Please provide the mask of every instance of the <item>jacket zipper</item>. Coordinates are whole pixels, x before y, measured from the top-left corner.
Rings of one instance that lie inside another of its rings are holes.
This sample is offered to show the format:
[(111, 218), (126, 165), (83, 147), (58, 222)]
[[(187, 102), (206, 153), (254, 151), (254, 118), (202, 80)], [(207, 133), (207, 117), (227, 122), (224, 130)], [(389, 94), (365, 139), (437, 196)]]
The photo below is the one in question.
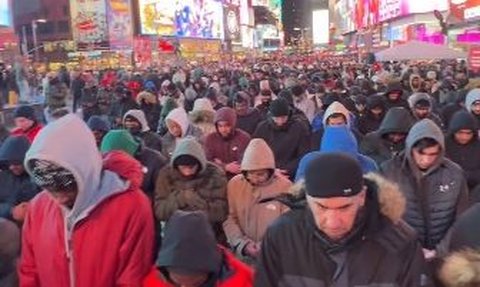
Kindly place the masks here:
[(65, 218), (65, 245), (67, 258), (68, 262), (69, 276), (70, 287), (75, 287), (75, 280), (74, 261), (73, 240), (73, 225), (69, 230), (68, 225), (68, 220), (69, 219)]

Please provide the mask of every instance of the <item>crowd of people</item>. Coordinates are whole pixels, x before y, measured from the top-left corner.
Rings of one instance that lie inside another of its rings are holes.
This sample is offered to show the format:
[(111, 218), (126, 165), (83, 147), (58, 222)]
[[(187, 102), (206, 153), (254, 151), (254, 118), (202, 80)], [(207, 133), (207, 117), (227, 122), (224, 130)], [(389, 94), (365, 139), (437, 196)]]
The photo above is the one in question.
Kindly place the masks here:
[(0, 127), (0, 286), (47, 287), (138, 286), (150, 287), (277, 286), (439, 286), (443, 287), (480, 286), (480, 81), (469, 77), (465, 63), (453, 61), (361, 64), (351, 61), (293, 56), (289, 58), (226, 63), (196, 64), (143, 71), (125, 69), (90, 71), (62, 69), (45, 75), (41, 82), (44, 101), (42, 113), (26, 103), (14, 109), (15, 128)]

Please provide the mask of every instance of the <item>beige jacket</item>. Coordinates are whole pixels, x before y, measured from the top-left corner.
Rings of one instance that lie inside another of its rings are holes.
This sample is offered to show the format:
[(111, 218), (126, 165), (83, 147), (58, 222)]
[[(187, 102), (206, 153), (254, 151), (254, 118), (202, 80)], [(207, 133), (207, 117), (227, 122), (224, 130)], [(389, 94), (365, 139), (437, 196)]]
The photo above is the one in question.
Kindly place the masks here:
[[(227, 220), (222, 224), (229, 243), (235, 252), (241, 257), (243, 249), (248, 242), (260, 242), (270, 224), (274, 221), (282, 214), (289, 210), (286, 206), (277, 201), (270, 201), (263, 203), (259, 203), (264, 199), (277, 197), (283, 193), (288, 193), (292, 184), (286, 177), (281, 176), (274, 174), (270, 180), (263, 186), (252, 186), (241, 173), (230, 180), (227, 187), (227, 192), (229, 207), (229, 214)], [(241, 165), (242, 170), (247, 170), (249, 166), (254, 166), (258, 169), (274, 169), (274, 163), (273, 154), (267, 144), (261, 139), (253, 139), (245, 151), (245, 155)], [(263, 157), (254, 156), (263, 153)], [(256, 158), (255, 163), (250, 162)]]

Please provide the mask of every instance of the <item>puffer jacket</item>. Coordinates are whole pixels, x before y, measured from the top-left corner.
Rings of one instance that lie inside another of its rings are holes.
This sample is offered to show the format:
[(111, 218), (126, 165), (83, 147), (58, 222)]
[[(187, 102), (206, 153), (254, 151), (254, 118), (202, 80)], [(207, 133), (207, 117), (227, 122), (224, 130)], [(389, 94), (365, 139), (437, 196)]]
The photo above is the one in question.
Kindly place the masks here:
[[(427, 271), (420, 245), (416, 239), (414, 231), (401, 220), (405, 205), (405, 200), (396, 187), (379, 176), (370, 174), (366, 177), (367, 193), (365, 207), (360, 215), (353, 232), (346, 238), (340, 242), (332, 242), (316, 227), (312, 213), (306, 205), (301, 206), (283, 215), (268, 229), (263, 241), (259, 264), (257, 269), (254, 286), (269, 287), (281, 286), (285, 287), (348, 286), (397, 286), (401, 287), (422, 286), (432, 286), (430, 277)], [(338, 273), (334, 258), (344, 261), (345, 269), (339, 276), (348, 281), (348, 285), (343, 284), (337, 285)]]
[[(468, 187), (461, 168), (444, 156), (445, 150), (444, 137), (439, 127), (432, 120), (424, 119), (413, 126), (407, 137), (405, 151), (386, 162), (381, 166), (382, 172), (386, 177), (399, 185), (407, 200), (407, 207), (404, 220), (416, 230), (423, 247), (431, 250), (435, 249), (445, 236), (457, 217), (468, 207)], [(441, 147), (441, 153), (432, 167), (427, 171), (422, 173), (417, 167), (411, 155), (414, 144), (424, 138), (431, 138), (437, 141)]]
[[(358, 119), (358, 130), (364, 135), (371, 132), (378, 130), (387, 111), (386, 108), (386, 104), (383, 96), (379, 95), (373, 95), (368, 97), (366, 107), (366, 113)], [(382, 113), (377, 116), (370, 111), (375, 108), (382, 108)]]
[(395, 143), (392, 142), (387, 139), (389, 133), (400, 133), (407, 134), (413, 124), (413, 120), (409, 111), (401, 107), (394, 107), (389, 110), (385, 116), (378, 130), (367, 134), (360, 143), (360, 152), (374, 160), (379, 165), (392, 158), (403, 150), (405, 146), (405, 142)]
[[(217, 234), (221, 229), (221, 225), (226, 218), (228, 213), (227, 198), (226, 194), (227, 180), (225, 175), (219, 167), (212, 163), (207, 161), (202, 146), (194, 139), (189, 137), (180, 141), (173, 154), (169, 165), (165, 166), (160, 172), (156, 182), (155, 195), (155, 215), (158, 221), (167, 221), (175, 210), (183, 210), (190, 211), (201, 210), (206, 212)], [(201, 165), (199, 173), (193, 178), (185, 178), (180, 173), (173, 165), (175, 159), (183, 155), (190, 155), (197, 159)]]
[[(257, 243), (261, 241), (268, 227), (282, 214), (289, 209), (279, 202), (263, 202), (264, 200), (275, 197), (288, 192), (292, 184), (287, 178), (274, 174), (265, 184), (258, 186), (253, 186), (242, 173), (229, 181), (227, 189), (228, 194), (229, 212), (228, 218), (223, 224), (224, 231), (231, 246), (238, 256), (245, 256), (242, 252), (247, 243), (253, 242)], [(247, 148), (241, 166), (242, 171), (268, 169), (273, 171), (275, 168), (274, 154), (263, 139), (253, 139)]]
[(162, 140), (160, 136), (151, 130), (147, 121), (146, 114), (142, 110), (135, 109), (127, 111), (123, 118), (124, 123), (127, 117), (132, 117), (136, 119), (140, 124), (140, 130), (134, 133), (133, 135), (141, 139), (146, 146), (154, 150), (161, 152), (162, 150)]

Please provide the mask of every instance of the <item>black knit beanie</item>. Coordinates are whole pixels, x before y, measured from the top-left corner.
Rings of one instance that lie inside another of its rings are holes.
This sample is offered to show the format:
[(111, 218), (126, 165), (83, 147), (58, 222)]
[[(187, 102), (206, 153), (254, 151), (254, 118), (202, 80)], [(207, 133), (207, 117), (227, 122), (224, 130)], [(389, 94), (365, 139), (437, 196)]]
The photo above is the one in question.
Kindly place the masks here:
[(305, 174), (305, 181), (306, 191), (309, 196), (319, 198), (346, 197), (350, 197), (356, 195), (361, 192), (364, 184), (361, 167), (357, 161), (350, 156), (344, 153), (324, 153), (311, 161), (307, 166)]
[(280, 98), (273, 101), (272, 102), (270, 105), (269, 110), (272, 116), (275, 117), (287, 116), (290, 114), (290, 110), (288, 102), (284, 99)]
[(201, 165), (198, 159), (191, 155), (180, 155), (173, 161), (173, 165), (176, 169), (179, 166), (193, 166), (197, 165), (200, 167)]
[(14, 111), (14, 118), (18, 118), (21, 117), (26, 118), (33, 121), (36, 121), (35, 110), (30, 106), (28, 106), (24, 105), (26, 106), (21, 106), (17, 107)]

